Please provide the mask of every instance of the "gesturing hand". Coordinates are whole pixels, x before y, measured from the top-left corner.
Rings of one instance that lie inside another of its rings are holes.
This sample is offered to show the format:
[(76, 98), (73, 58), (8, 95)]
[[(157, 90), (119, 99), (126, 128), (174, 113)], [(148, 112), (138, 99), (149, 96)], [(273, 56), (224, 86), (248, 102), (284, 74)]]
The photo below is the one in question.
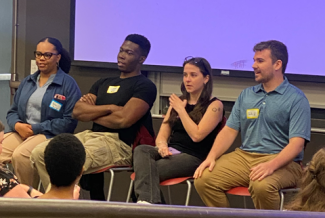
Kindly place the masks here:
[(18, 133), (24, 140), (33, 135), (34, 135), (32, 128), (32, 126), (30, 124), (22, 123), (17, 122), (15, 125), (15, 129)]
[(188, 100), (184, 99), (183, 102), (177, 95), (173, 94), (169, 97), (169, 102), (171, 107), (178, 113), (183, 109), (186, 107), (187, 101)]
[(249, 176), (252, 181), (255, 181), (257, 179), (259, 181), (263, 180), (266, 177), (273, 174), (274, 170), (273, 168), (273, 164), (269, 161), (264, 163), (258, 164), (258, 165), (251, 168), (251, 172)]

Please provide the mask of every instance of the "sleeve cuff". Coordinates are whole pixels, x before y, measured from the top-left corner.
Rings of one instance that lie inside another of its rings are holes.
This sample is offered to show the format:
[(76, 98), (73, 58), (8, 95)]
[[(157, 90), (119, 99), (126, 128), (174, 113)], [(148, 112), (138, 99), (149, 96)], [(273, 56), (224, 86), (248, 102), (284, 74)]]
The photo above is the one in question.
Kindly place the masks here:
[(238, 125), (232, 123), (227, 121), (226, 126), (227, 126), (235, 130), (239, 131), (240, 127), (239, 129)]
[(32, 126), (31, 124), (34, 135), (39, 134), (41, 130), (41, 125), (39, 124), (32, 124)]
[(12, 120), (8, 120), (7, 122), (11, 130), (11, 131), (15, 131), (15, 125), (17, 122), (21, 122), (21, 120), (19, 119), (14, 119)]
[(296, 137), (299, 137), (304, 139), (308, 141), (309, 143), (310, 141), (310, 136), (305, 135), (301, 134), (291, 134), (290, 136), (289, 134), (289, 139)]

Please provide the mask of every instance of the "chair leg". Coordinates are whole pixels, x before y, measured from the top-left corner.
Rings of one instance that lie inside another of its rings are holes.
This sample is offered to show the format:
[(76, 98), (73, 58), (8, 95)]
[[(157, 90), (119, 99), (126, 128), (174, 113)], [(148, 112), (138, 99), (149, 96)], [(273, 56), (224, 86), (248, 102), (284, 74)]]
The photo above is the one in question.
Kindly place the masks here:
[(246, 210), (247, 207), (246, 202), (246, 198), (247, 197), (243, 196), (244, 200), (244, 207)]
[(133, 185), (134, 181), (131, 179), (129, 188), (127, 196), (126, 203), (128, 203), (131, 196), (132, 188), (133, 190)]
[(284, 194), (282, 190), (279, 191), (280, 199), (280, 210), (283, 210), (284, 200)]
[(287, 188), (289, 189), (285, 189), (279, 190), (280, 200), (280, 210), (283, 210), (284, 204), (284, 193), (292, 192), (291, 193), (297, 192), (301, 189), (299, 188)]
[(186, 180), (188, 187), (186, 199), (185, 204), (185, 206), (188, 206), (190, 198), (191, 192), (192, 184), (190, 180)]
[(169, 203), (168, 201), (169, 205), (172, 205), (172, 201), (171, 197), (170, 186), (167, 186), (168, 192), (168, 197)]
[(112, 189), (114, 181), (114, 174), (115, 176), (114, 171), (115, 170), (109, 169), (110, 174), (111, 178), (110, 176), (110, 182), (108, 190), (107, 199), (107, 201), (110, 201), (111, 196), (112, 192)]
[[(37, 190), (40, 191), (41, 190), (41, 186), (42, 186), (41, 180), (39, 180), (38, 186)], [(44, 191), (46, 191), (45, 189)]]

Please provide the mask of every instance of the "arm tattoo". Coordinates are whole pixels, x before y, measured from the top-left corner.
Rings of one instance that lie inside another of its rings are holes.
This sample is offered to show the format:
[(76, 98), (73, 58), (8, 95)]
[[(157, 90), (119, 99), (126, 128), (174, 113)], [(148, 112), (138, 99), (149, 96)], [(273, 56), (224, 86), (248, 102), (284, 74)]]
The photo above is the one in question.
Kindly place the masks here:
[(220, 108), (212, 108), (212, 111), (215, 112), (220, 111)]

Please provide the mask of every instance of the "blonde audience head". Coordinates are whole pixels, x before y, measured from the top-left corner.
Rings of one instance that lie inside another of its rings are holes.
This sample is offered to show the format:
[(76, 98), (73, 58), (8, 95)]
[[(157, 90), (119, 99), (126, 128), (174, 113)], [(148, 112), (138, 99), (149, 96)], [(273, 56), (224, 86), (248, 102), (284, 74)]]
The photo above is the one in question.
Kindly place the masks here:
[(297, 195), (294, 201), (289, 205), (287, 209), (291, 210), (308, 211), (312, 211), (325, 212), (325, 200), (324, 202), (325, 196), (325, 147), (317, 152), (313, 157), (311, 161), (308, 165), (304, 172), (303, 181), (302, 179), (301, 191)]

